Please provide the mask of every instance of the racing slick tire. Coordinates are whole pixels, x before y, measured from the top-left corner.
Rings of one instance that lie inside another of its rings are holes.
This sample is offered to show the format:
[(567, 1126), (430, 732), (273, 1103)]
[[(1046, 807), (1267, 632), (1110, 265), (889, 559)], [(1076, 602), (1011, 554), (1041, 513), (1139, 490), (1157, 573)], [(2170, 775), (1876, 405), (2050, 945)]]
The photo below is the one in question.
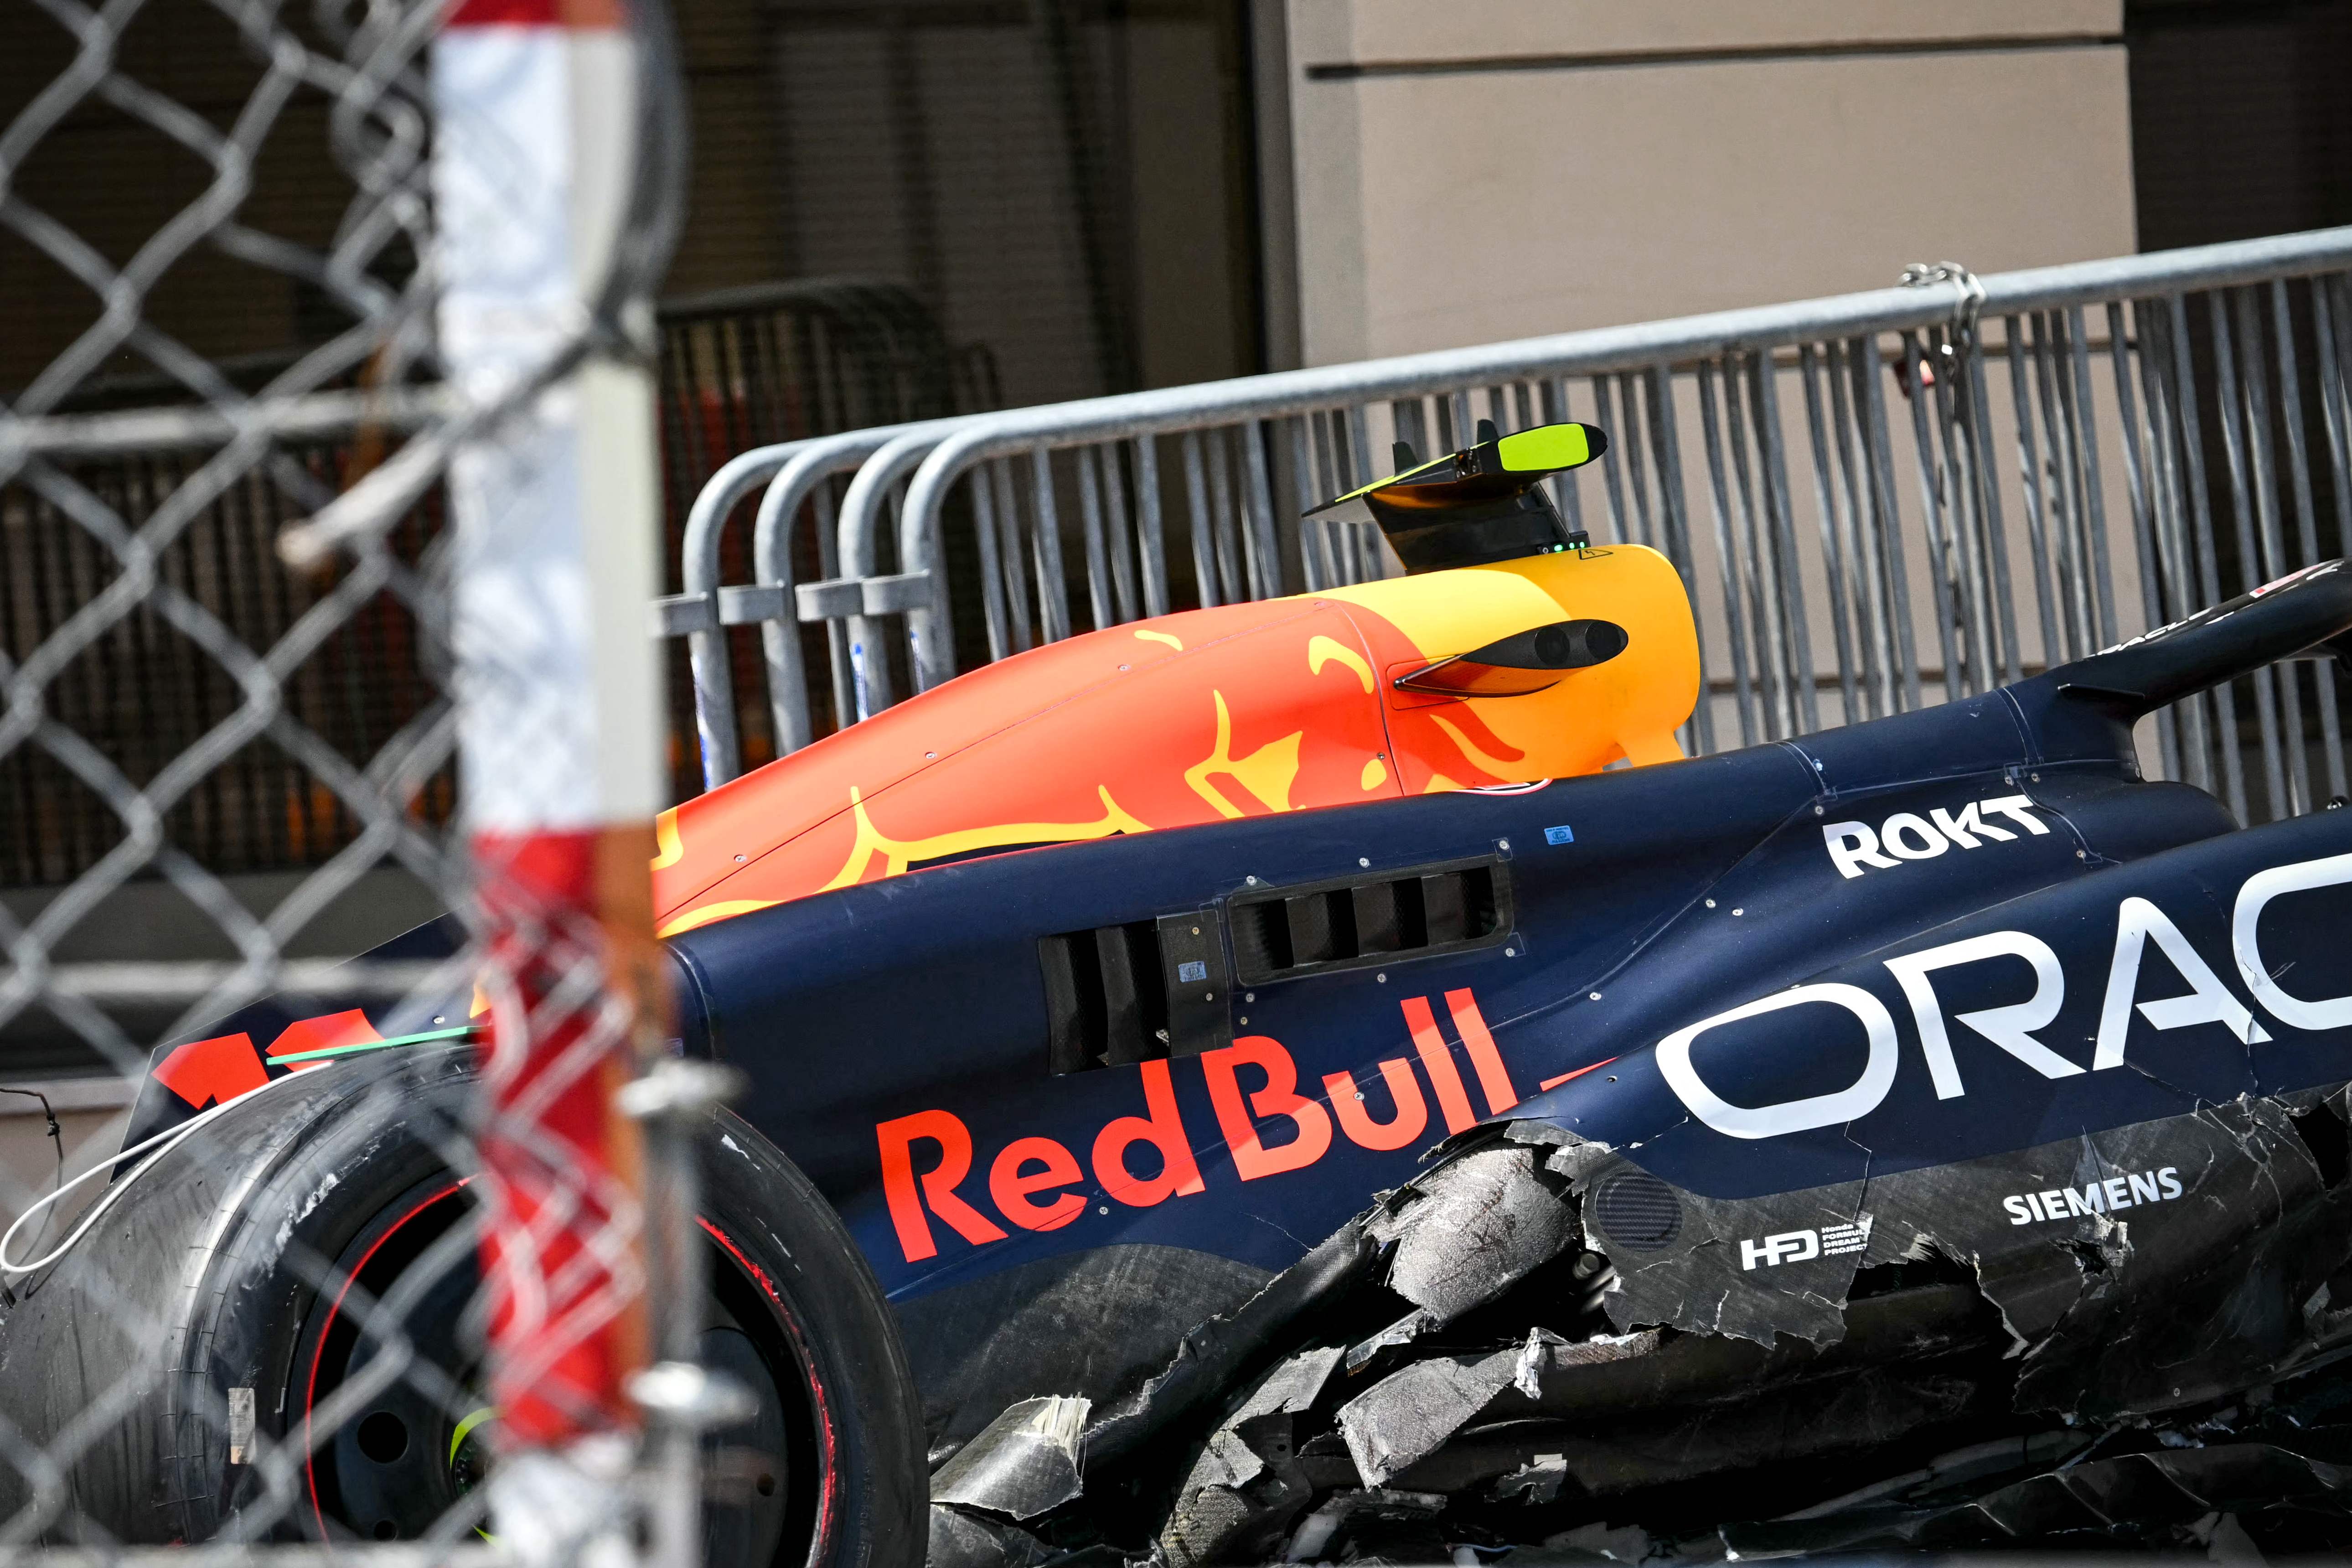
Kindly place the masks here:
[[(444, 1047), (347, 1058), (282, 1079), (218, 1110), (119, 1180), (95, 1221), (53, 1264), (14, 1283), (0, 1330), (0, 1520), (38, 1502), (47, 1542), (194, 1542), (226, 1534), (281, 1540), (415, 1540), (460, 1503), (486, 1469), (495, 1413), (479, 1395), (478, 1275), (463, 1130), (477, 1073), (470, 1049)], [(893, 1317), (868, 1267), (831, 1207), (783, 1153), (737, 1117), (719, 1111), (698, 1142), (710, 1282), (700, 1343), (703, 1358), (751, 1389), (759, 1411), (750, 1421), (706, 1437), (706, 1560), (717, 1568), (897, 1568), (922, 1558), (928, 1485), (919, 1405)], [(416, 1359), (403, 1365), (381, 1331), (395, 1316)]]

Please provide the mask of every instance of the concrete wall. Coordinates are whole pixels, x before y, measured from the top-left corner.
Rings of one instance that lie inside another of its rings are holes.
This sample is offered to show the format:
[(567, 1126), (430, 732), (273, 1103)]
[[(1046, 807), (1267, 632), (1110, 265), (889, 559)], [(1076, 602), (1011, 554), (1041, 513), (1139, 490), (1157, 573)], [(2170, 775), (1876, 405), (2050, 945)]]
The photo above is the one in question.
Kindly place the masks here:
[(1906, 260), (1951, 258), (1983, 272), (2126, 253), (2136, 248), (2128, 100), (2120, 0), (1663, 0), (1634, 6), (1602, 0), (1286, 0), (1301, 360), (1313, 365), (1886, 286)]

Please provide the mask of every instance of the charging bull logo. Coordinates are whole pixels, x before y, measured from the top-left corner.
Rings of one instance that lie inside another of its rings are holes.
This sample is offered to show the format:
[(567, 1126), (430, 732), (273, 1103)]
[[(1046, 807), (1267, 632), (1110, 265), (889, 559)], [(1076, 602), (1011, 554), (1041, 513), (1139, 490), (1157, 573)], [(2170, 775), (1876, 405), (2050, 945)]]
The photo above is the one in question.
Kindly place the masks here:
[[(1566, 554), (1361, 585), (1307, 597), (1177, 614), (1068, 639), (975, 671), (665, 815), (657, 827), (656, 900), (665, 935), (797, 897), (984, 854), (1328, 805), (1566, 776), (1680, 755), (1672, 736), (1696, 700), (1695, 634), (1677, 575), (1663, 557), (1629, 546), (1582, 562)], [(1565, 609), (1625, 623), (1629, 651), (1531, 695), (1475, 700), (1398, 690), (1397, 678), (1514, 631), (1556, 621)]]
[[(1076, 1221), (1089, 1202), (1076, 1190), (1092, 1173), (1095, 1193), (1134, 1209), (1206, 1192), (1198, 1152), (1221, 1147), (1229, 1153), (1234, 1179), (1250, 1183), (1307, 1169), (1324, 1158), (1339, 1137), (1367, 1150), (1389, 1152), (1433, 1136), (1431, 1101), (1447, 1135), (1476, 1124), (1469, 1085), (1474, 1081), (1488, 1115), (1502, 1115), (1519, 1102), (1512, 1079), (1472, 993), (1465, 988), (1444, 996), (1461, 1051), (1446, 1041), (1427, 997), (1403, 998), (1401, 1006), (1414, 1053), (1370, 1064), (1391, 1114), (1376, 1117), (1354, 1072), (1327, 1073), (1317, 1094), (1302, 1093), (1296, 1060), (1279, 1041), (1268, 1036), (1245, 1037), (1197, 1058), (1222, 1142), (1197, 1146), (1178, 1106), (1173, 1073), (1190, 1064), (1147, 1060), (1138, 1069), (1144, 1110), (1109, 1120), (1080, 1151), (1052, 1137), (1032, 1136), (1010, 1140), (987, 1162), (985, 1182), (976, 1181), (973, 1130), (955, 1113), (937, 1108), (880, 1122), (876, 1128), (885, 1198), (899, 1249), (910, 1263), (940, 1253), (933, 1220), (976, 1247), (1007, 1240), (1006, 1224), (1030, 1232), (1056, 1230)], [(1287, 1140), (1268, 1147), (1266, 1131), (1286, 1127)]]

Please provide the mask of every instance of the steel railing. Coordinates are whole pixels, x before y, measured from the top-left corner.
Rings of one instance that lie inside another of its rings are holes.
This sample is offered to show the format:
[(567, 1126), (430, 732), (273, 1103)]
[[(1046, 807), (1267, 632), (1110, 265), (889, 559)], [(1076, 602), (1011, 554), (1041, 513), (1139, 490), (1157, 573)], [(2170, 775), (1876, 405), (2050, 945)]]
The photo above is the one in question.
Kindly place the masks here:
[[(1461, 444), (1481, 416), (1507, 430), (1568, 416), (1601, 423), (1613, 443), (1604, 461), (1555, 482), (1571, 525), (1664, 550), (1681, 570), (1699, 614), (1708, 687), (1684, 740), (1693, 751), (1758, 742), (1972, 693), (2102, 647), (2347, 547), (2352, 508), (2345, 368), (2352, 357), (2352, 227), (1984, 277), (1947, 266), (1912, 269), (1902, 287), (1829, 299), (873, 430), (741, 457), (697, 500), (706, 564), (730, 509), (772, 474), (759, 524), (772, 542), (801, 514), (830, 539), (838, 575), (793, 586), (767, 549), (754, 586), (729, 590), (688, 552), (688, 592), (663, 610), (666, 629), (718, 639), (729, 624), (833, 623), (835, 712), (867, 716), (893, 700), (896, 663), (921, 690), (969, 664), (1142, 615), (1356, 582), (1396, 569), (1368, 530), (1296, 522), (1315, 503), (1388, 470), (1387, 441), (1428, 452)], [(2347, 789), (2334, 669), (2309, 661), (2265, 672), (2158, 716), (2150, 763), (2222, 795), (2242, 816), (2285, 816)], [(735, 774), (734, 695), (715, 643), (696, 656), (707, 783)], [(808, 680), (782, 659), (768, 660), (769, 698), (779, 736), (810, 737)], [(983, 623), (958, 643), (957, 607)], [(949, 570), (950, 538), (972, 572)]]

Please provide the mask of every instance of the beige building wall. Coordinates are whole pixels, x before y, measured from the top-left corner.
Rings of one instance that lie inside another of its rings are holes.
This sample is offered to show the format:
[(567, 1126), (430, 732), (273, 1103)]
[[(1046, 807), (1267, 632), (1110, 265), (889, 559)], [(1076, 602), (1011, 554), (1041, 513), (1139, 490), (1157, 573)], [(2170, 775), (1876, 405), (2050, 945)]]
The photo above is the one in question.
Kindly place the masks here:
[(2137, 248), (2121, 0), (1286, 0), (1300, 348), (1305, 364), (1328, 363), (1887, 286), (1906, 261), (1951, 258), (1982, 273), (2126, 253)]
[[(1982, 273), (2126, 254), (2137, 249), (2129, 95), (2119, 0), (1284, 0), (1290, 178), (1300, 363), (1325, 364), (1885, 288), (1909, 261), (1955, 259)], [(1718, 746), (1742, 743), (1696, 386), (1683, 377), (1676, 396), (1699, 622)], [(1780, 381), (1799, 563), (1822, 724), (1845, 722), (1800, 378), (1785, 372)], [(1907, 416), (1889, 381), (1899, 514), (1927, 697), (1940, 694), (1941, 667)], [(2032, 553), (2021, 484), (2006, 445), (1994, 474), (2015, 584), (2020, 663), (2030, 672), (2050, 658), (2036, 624)], [(2101, 463), (2119, 632), (2144, 630), (2119, 452), (2108, 442)], [(2007, 374), (1995, 366), (1987, 391), (1998, 440), (2013, 440)], [(2091, 404), (2111, 430), (2114, 401), (2101, 359)], [(1589, 521), (1600, 518), (1601, 479), (1579, 479)], [(1594, 416), (1580, 383), (1570, 412)]]

